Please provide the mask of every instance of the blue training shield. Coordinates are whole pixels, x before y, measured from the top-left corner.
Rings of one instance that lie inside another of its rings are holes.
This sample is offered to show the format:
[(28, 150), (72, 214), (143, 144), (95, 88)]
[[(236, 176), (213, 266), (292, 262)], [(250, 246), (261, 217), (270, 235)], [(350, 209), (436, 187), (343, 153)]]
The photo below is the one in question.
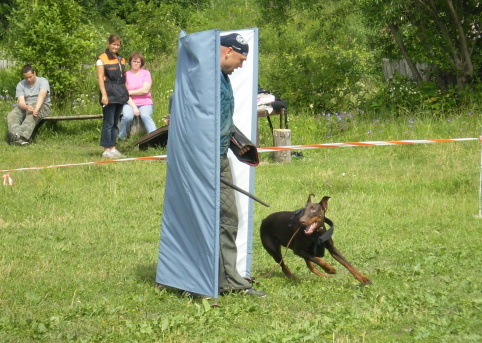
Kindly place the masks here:
[[(219, 168), (220, 163), (220, 59), (219, 30), (211, 30), (187, 35), (181, 31), (179, 39), (177, 68), (174, 94), (172, 103), (167, 158), (167, 171), (156, 280), (160, 284), (218, 298), (220, 182)], [(245, 115), (234, 115), (236, 126), (246, 130), (245, 134), (252, 139), (256, 136), (256, 123), (252, 119), (256, 117), (257, 64), (257, 29), (236, 31), (244, 36), (247, 32), (251, 38), (249, 59), (251, 55), (256, 57), (252, 59), (250, 68), (239, 69), (235, 73), (242, 70), (249, 74), (248, 81), (243, 77), (241, 83), (250, 83), (249, 87), (237, 87), (236, 77), (234, 73), (232, 79), (236, 108), (238, 103), (238, 91), (249, 95), (240, 96), (239, 103), (248, 103), (248, 110), (242, 106)], [(238, 253), (238, 269), (243, 276), (249, 276), (251, 262), (252, 216), (253, 204), (251, 198), (243, 199), (236, 194), (240, 218), (239, 237), (241, 244)], [(252, 192), (254, 187), (254, 167), (239, 167), (233, 165), (234, 182), (240, 187)]]

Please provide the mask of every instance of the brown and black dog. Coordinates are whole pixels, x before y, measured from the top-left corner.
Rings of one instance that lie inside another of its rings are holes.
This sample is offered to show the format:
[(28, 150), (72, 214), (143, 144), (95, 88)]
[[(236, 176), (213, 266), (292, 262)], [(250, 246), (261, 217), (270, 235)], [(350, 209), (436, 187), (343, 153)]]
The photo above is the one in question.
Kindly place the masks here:
[[(273, 213), (263, 220), (260, 229), (261, 240), (263, 245), (266, 250), (275, 260), (281, 267), (286, 276), (290, 278), (296, 278), (288, 268), (284, 262), (281, 250), (281, 246), (287, 247), (293, 250), (294, 253), (304, 259), (308, 268), (317, 275), (327, 277), (329, 276), (319, 271), (313, 264), (320, 266), (327, 274), (336, 274), (335, 268), (321, 258), (324, 254), (325, 247), (335, 259), (349, 270), (354, 276), (359, 281), (364, 285), (371, 284), (371, 280), (367, 277), (363, 275), (348, 262), (338, 249), (335, 248), (333, 240), (331, 236), (334, 226), (332, 221), (324, 216), (328, 207), (328, 196), (323, 197), (320, 203), (312, 203), (311, 198), (314, 194), (310, 194), (305, 207), (297, 211), (291, 212), (286, 211)], [(325, 223), (331, 226), (330, 230), (326, 230)]]

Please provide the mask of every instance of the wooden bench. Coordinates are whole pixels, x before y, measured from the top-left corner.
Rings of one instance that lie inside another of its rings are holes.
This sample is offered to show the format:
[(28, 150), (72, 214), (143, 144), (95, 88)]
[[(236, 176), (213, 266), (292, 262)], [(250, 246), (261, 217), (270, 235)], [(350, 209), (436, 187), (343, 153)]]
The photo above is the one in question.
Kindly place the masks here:
[(95, 114), (93, 115), (79, 115), (59, 116), (50, 116), (42, 118), (43, 121), (56, 121), (75, 120), (79, 120), (98, 119), (102, 119), (104, 115), (100, 114)]
[(46, 122), (66, 121), (73, 120), (83, 120), (98, 119), (102, 119), (104, 115), (100, 114), (94, 114), (92, 115), (82, 115), (60, 116), (51, 116), (45, 117), (38, 121), (32, 133), (31, 138), (33, 140), (37, 132), (42, 125)]

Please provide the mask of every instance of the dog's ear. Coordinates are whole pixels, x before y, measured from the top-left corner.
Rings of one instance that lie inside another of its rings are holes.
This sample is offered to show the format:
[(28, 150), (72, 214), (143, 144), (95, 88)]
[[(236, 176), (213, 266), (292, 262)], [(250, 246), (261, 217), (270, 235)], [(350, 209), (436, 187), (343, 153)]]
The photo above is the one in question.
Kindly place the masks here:
[(311, 197), (314, 196), (312, 197), (316, 196), (314, 194), (310, 194), (307, 201), (307, 205), (309, 203), (311, 203)]
[(328, 196), (324, 196), (320, 202), (319, 204), (320, 204), (325, 212), (327, 211), (328, 207), (328, 200), (331, 198)]

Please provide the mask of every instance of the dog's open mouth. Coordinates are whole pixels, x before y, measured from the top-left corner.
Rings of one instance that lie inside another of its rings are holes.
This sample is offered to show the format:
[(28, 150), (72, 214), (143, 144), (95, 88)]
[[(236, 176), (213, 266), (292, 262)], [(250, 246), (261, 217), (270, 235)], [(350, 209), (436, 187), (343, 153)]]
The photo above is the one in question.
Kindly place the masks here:
[(320, 224), (316, 221), (306, 227), (304, 231), (306, 235), (310, 235), (314, 233), (318, 227), (319, 225)]

